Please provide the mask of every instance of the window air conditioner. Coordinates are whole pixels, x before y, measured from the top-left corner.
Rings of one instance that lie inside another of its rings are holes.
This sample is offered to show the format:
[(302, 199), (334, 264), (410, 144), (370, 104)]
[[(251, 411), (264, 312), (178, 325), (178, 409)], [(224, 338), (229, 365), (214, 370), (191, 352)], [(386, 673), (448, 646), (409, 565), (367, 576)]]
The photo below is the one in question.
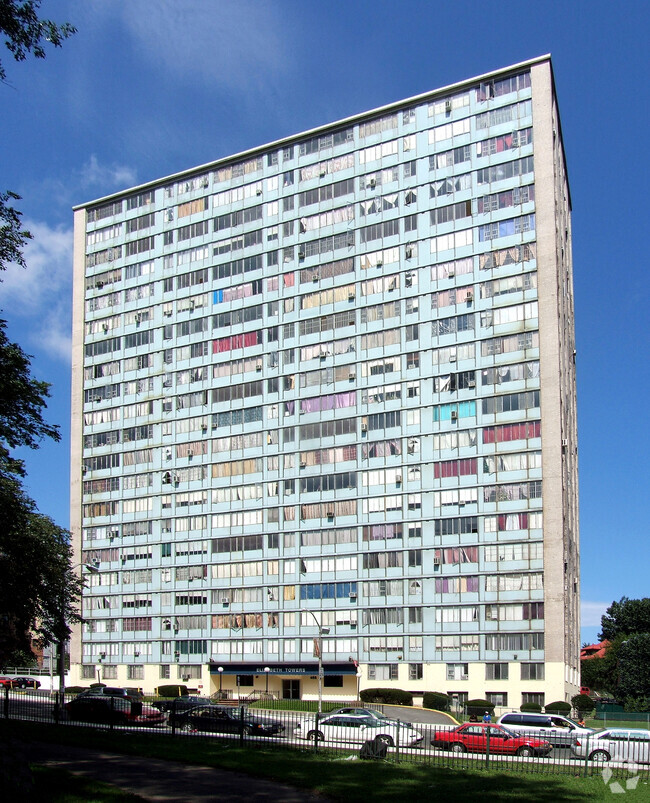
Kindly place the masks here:
[(472, 292), (468, 292), (466, 296), (466, 299), (467, 303), (472, 303), (473, 301), (473, 294)]
[(368, 426), (365, 422), (361, 424), (361, 431), (363, 432), (367, 432), (368, 430)]
[(357, 593), (355, 592), (350, 592), (349, 597), (350, 600), (356, 600), (357, 598)]
[(452, 410), (451, 413), (451, 420), (457, 420), (458, 414), (456, 410)]
[(406, 258), (409, 259), (413, 257), (413, 247), (411, 246), (407, 246), (406, 249)]
[(355, 373), (354, 372), (350, 372), (348, 377), (349, 379), (349, 381), (353, 381), (356, 377)]
[(307, 465), (306, 461), (301, 461), (300, 464), (300, 468), (305, 468)]
[(262, 371), (263, 366), (261, 361), (258, 361), (256, 365), (256, 371)]
[(451, 100), (446, 100), (445, 103), (445, 111), (447, 114), (451, 113), (452, 109), (452, 104)]
[(402, 483), (402, 477), (401, 475), (397, 475), (395, 479), (396, 484), (398, 484), (398, 485)]
[(376, 183), (377, 183), (375, 178), (371, 178), (369, 182), (369, 187), (374, 189), (376, 187)]
[(562, 440), (562, 447), (568, 447), (568, 439), (564, 438)]
[(472, 379), (468, 381), (468, 387), (470, 388), (474, 388), (476, 385), (476, 381)]

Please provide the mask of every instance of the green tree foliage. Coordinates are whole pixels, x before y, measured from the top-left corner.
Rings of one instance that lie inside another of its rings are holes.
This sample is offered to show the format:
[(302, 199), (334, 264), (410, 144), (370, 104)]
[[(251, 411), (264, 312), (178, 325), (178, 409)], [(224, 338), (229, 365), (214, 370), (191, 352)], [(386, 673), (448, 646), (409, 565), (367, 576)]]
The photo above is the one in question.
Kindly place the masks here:
[(613, 602), (602, 617), (600, 638), (612, 640), (621, 635), (628, 635), (640, 633), (650, 633), (650, 598), (636, 599), (630, 599), (623, 596), (619, 602)]
[(629, 697), (650, 697), (650, 633), (638, 633), (622, 641), (618, 651), (619, 669), (617, 696), (620, 700)]
[(579, 694), (571, 697), (571, 703), (574, 709), (581, 714), (586, 714), (594, 710), (595, 705), (592, 699), (586, 694)]
[[(45, 58), (46, 52), (43, 43), (47, 42), (55, 47), (60, 47), (63, 41), (76, 32), (75, 28), (68, 23), (58, 25), (50, 20), (38, 18), (38, 13), (42, 0), (24, 0), (20, 3), (16, 0), (0, 0), (0, 32), (4, 37), (6, 46), (16, 61), (24, 61), (29, 53), (33, 54), (35, 58)], [(6, 77), (5, 70), (0, 60), (0, 81), (4, 81)]]
[(18, 650), (30, 653), (32, 636), (43, 645), (67, 638), (70, 631), (67, 623), (80, 620), (75, 606), (80, 596), (81, 582), (71, 569), (71, 552), (67, 531), (59, 527), (49, 518), (37, 512), (33, 502), (23, 492), (18, 479), (0, 475), (0, 666), (5, 665)]

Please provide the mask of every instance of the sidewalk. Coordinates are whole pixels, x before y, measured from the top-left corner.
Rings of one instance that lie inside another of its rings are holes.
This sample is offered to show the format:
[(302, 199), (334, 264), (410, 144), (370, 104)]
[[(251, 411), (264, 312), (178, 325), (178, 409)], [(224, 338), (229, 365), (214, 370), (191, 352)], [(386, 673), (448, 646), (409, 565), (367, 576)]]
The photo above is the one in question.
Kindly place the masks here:
[(138, 795), (149, 801), (163, 801), (167, 803), (207, 803), (212, 800), (221, 803), (233, 803), (241, 801), (296, 803), (314, 802), (327, 803), (326, 799), (315, 794), (279, 783), (255, 778), (242, 774), (209, 767), (188, 765), (176, 762), (110, 753), (105, 751), (36, 742), (32, 742), (27, 751), (30, 763), (59, 767), (73, 773), (87, 776), (113, 785)]

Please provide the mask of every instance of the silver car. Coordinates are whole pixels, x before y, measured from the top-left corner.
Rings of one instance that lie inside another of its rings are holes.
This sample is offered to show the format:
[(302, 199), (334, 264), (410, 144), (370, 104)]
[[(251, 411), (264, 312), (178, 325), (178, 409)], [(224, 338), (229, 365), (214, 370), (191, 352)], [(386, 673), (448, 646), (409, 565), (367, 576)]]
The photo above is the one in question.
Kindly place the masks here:
[(650, 763), (650, 731), (639, 729), (610, 728), (585, 736), (579, 736), (572, 746), (573, 754), (579, 757), (602, 762), (611, 760), (615, 761), (639, 763)]
[(406, 724), (399, 724), (366, 716), (361, 716), (346, 714), (332, 714), (319, 720), (317, 729), (314, 721), (304, 721), (298, 724), (294, 731), (294, 736), (313, 741), (363, 742), (377, 739), (391, 747), (398, 743), (402, 746), (413, 746), (423, 740), (423, 734)]

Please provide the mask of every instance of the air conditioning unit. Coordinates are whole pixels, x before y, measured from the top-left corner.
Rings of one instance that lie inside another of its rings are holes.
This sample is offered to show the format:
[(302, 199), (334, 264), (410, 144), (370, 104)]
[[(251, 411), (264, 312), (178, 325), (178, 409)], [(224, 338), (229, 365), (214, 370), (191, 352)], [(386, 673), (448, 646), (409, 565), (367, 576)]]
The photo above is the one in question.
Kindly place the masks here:
[(263, 195), (262, 194), (262, 189), (260, 188), (259, 187), (256, 191), (256, 195), (259, 196)]
[(454, 278), (455, 276), (455, 272), (454, 270), (450, 270), (448, 273), (448, 278)]
[(400, 485), (402, 482), (402, 477), (401, 475), (397, 475), (395, 479), (396, 484)]
[(298, 254), (299, 259), (304, 259), (305, 257), (305, 253), (303, 249), (299, 249)]
[(348, 299), (351, 301), (353, 301), (354, 300), (356, 296), (354, 291), (349, 291), (348, 295)]
[(329, 519), (333, 519), (334, 517), (334, 511), (333, 509), (327, 511), (327, 518)]
[(455, 362), (456, 360), (456, 354), (454, 353), (449, 355), (449, 362)]
[(350, 600), (356, 600), (357, 598), (357, 593), (355, 592), (350, 592), (349, 597)]
[(229, 605), (229, 599), (227, 598), (222, 598), (221, 603), (225, 606)]
[(458, 416), (458, 414), (456, 410), (452, 410), (451, 413), (451, 420), (453, 421), (457, 420)]
[(472, 292), (468, 292), (466, 295), (466, 299), (467, 303), (472, 303), (473, 301), (473, 294)]
[(261, 361), (258, 361), (256, 365), (256, 371), (260, 372), (261, 371), (262, 371), (263, 366)]
[(349, 381), (353, 381), (356, 377), (356, 376), (354, 372), (350, 372), (348, 376)]
[(361, 432), (367, 432), (368, 430), (368, 426), (365, 422), (361, 424)]
[(433, 562), (434, 565), (440, 565), (441, 563), (441, 559), (438, 557), (434, 557)]
[(328, 171), (324, 168), (321, 168), (319, 172), (319, 176), (322, 178), (326, 176), (327, 172)]
[(405, 253), (407, 259), (409, 259), (413, 257), (413, 250), (414, 250), (412, 246), (406, 246)]
[(306, 461), (301, 461), (300, 464), (300, 468), (305, 468), (307, 465)]
[(445, 113), (450, 114), (452, 110), (452, 104), (451, 100), (446, 100), (445, 103)]
[(104, 287), (104, 282), (102, 281), (97, 281), (96, 284), (96, 288), (101, 289)]
[(563, 438), (562, 441), (562, 447), (568, 447), (568, 440), (567, 438)]
[(375, 178), (371, 178), (368, 185), (369, 187), (374, 189), (375, 188), (377, 183)]
[(468, 387), (470, 388), (474, 388), (476, 385), (476, 381), (472, 379), (468, 381)]
[(378, 257), (376, 262), (376, 266), (379, 267), (383, 266), (383, 257)]

